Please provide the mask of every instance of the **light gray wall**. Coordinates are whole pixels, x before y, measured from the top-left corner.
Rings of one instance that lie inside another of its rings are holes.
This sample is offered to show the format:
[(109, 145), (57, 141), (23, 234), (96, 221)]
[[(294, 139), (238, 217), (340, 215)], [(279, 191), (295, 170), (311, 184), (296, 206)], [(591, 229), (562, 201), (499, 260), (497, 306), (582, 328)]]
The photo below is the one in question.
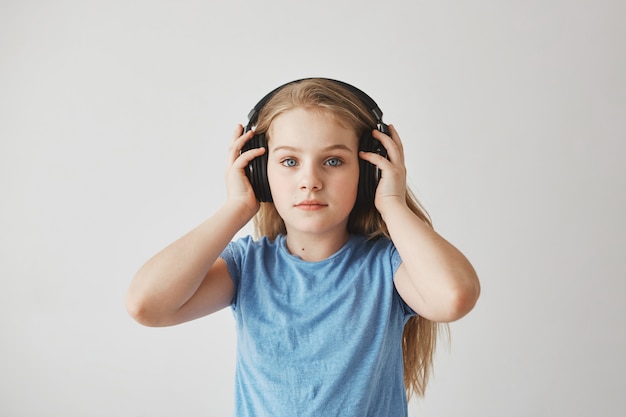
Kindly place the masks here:
[(232, 317), (228, 310), (178, 327), (154, 330), (136, 325), (124, 312), (123, 294), (136, 269), (152, 254), (208, 216), (224, 199), (223, 171), (230, 134), (258, 99), (278, 84), (308, 75), (343, 79), (367, 91), (385, 111), (385, 121), (395, 123), (405, 143), (411, 183), (433, 217), (436, 228), (470, 257), (482, 279), (483, 295), (472, 314), (452, 325), (452, 347), (439, 350), (435, 376), (425, 399), (412, 403), (413, 416), (623, 416), (626, 412), (625, 387), (625, 202), (626, 54), (625, 3), (620, 1), (314, 1), (16, 1), (0, 1), (0, 407), (1, 416), (230, 416), (235, 346)]

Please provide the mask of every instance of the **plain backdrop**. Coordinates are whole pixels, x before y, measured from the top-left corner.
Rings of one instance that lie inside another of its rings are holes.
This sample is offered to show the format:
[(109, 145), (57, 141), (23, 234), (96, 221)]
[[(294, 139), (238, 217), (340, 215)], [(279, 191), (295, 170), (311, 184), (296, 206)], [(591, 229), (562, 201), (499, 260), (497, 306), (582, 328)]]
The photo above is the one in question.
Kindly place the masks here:
[(228, 143), (237, 123), (245, 123), (249, 109), (270, 89), (300, 77), (323, 76), (347, 81), (371, 95), (384, 111), (386, 122), (395, 124), (405, 144), (410, 184), (433, 218), (436, 229), (468, 255), (480, 275), (483, 291), (475, 310), (451, 326), (451, 347), (441, 344), (427, 397), (411, 402), (410, 416), (622, 416), (626, 414), (625, 380), (626, 210), (626, 24), (626, 3), (619, 1), (497, 1), (319, 0), (312, 2), (277, 0), (252, 1), (78, 0), (51, 1), (1, 0), (0, 7), (0, 411), (1, 417), (231, 416), (236, 337), (230, 310), (175, 327), (155, 329), (140, 326), (127, 315), (122, 299), (135, 271), (153, 254), (210, 215), (225, 199), (224, 173)]

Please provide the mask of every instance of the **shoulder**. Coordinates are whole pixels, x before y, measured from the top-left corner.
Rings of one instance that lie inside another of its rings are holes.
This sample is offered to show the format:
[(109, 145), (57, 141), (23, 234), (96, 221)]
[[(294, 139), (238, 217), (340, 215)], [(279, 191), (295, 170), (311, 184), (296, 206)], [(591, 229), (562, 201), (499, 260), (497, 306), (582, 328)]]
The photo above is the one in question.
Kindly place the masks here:
[(267, 237), (263, 237), (257, 240), (250, 236), (245, 236), (230, 242), (219, 256), (224, 260), (229, 274), (236, 288), (239, 288), (246, 276), (257, 277), (255, 276), (266, 275), (265, 266), (275, 264), (276, 255), (278, 251), (279, 239), (271, 240)]
[(277, 256), (283, 237), (280, 236), (273, 240), (263, 237), (257, 240), (250, 236), (246, 236), (230, 242), (223, 251), (220, 256), (226, 263), (231, 274), (236, 276), (240, 274), (242, 270), (250, 268), (250, 265), (254, 265), (260, 262), (266, 262), (272, 258)]
[(368, 238), (364, 236), (360, 236), (353, 238), (355, 241), (355, 249), (364, 260), (379, 261), (383, 259), (390, 260), (395, 270), (400, 265), (401, 260), (396, 248), (392, 241), (388, 238), (383, 236), (374, 238)]
[(224, 250), (222, 257), (238, 257), (252, 253), (252, 254), (270, 250), (273, 250), (278, 247), (281, 236), (280, 236), (274, 240), (270, 240), (269, 238), (264, 236), (257, 240), (250, 235), (231, 241)]

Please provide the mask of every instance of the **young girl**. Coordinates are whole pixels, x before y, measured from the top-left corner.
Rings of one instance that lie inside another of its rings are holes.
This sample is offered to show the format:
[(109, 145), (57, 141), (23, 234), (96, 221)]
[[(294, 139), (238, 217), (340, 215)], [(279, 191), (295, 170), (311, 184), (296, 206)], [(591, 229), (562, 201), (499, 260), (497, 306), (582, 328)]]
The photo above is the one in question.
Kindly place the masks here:
[[(472, 309), (479, 295), (479, 281), (467, 258), (432, 229), (430, 221), (408, 189), (402, 144), (395, 127), (382, 125), (382, 113), (362, 91), (341, 82), (324, 79), (305, 79), (286, 84), (262, 99), (255, 128), (238, 126), (231, 141), (226, 177), (228, 197), (220, 209), (200, 225), (153, 257), (139, 271), (128, 289), (127, 308), (136, 321), (149, 326), (175, 325), (232, 306), (238, 334), (235, 398), (235, 416), (329, 416), (380, 417), (407, 416), (407, 397), (424, 394), (432, 363), (438, 324), (459, 319)], [(258, 236), (231, 241), (236, 233), (253, 218)], [(256, 181), (267, 181), (265, 198)], [(381, 144), (385, 148), (367, 146), (363, 143)], [(246, 142), (256, 143), (248, 151)]]

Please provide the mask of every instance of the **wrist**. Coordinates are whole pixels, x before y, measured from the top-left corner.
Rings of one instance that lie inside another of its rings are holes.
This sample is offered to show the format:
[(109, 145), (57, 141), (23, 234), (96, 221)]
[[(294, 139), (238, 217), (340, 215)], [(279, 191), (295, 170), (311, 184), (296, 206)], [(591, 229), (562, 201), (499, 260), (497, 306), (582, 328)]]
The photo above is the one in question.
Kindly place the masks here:
[(375, 204), (378, 211), (379, 211), (385, 222), (388, 222), (388, 218), (393, 218), (397, 215), (399, 211), (409, 210), (404, 197), (396, 196), (386, 196), (376, 200)]
[(260, 206), (258, 202), (255, 201), (255, 204), (251, 206), (250, 204), (246, 202), (229, 200), (224, 204), (220, 210), (222, 213), (233, 221), (241, 225), (241, 228), (250, 221), (258, 211)]

